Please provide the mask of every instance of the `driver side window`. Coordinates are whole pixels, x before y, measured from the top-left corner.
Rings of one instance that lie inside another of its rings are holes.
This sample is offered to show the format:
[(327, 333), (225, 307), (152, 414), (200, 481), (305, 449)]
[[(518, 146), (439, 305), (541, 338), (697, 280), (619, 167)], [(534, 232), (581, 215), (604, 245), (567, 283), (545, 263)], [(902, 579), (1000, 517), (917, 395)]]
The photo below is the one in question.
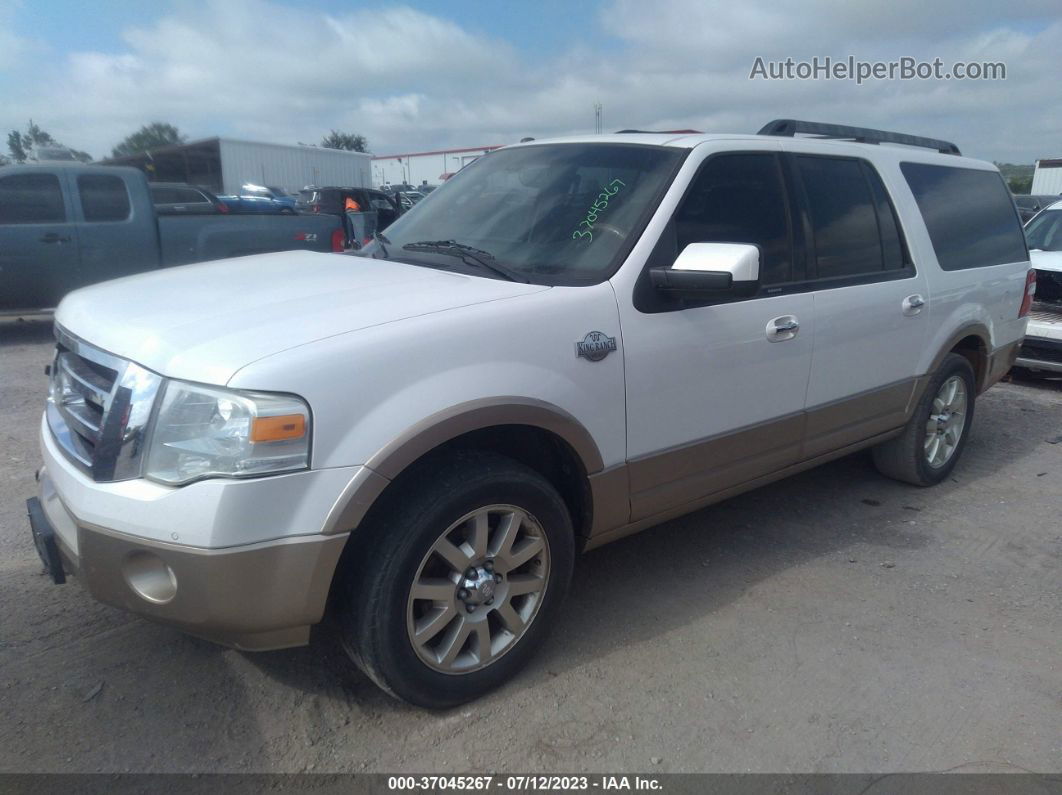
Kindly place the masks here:
[(709, 158), (695, 179), (673, 219), (677, 256), (688, 244), (700, 242), (721, 242), (754, 244), (760, 248), (762, 258), (760, 272), (761, 285), (768, 286), (793, 281), (793, 248), (785, 190), (777, 155), (771, 153), (743, 153)]

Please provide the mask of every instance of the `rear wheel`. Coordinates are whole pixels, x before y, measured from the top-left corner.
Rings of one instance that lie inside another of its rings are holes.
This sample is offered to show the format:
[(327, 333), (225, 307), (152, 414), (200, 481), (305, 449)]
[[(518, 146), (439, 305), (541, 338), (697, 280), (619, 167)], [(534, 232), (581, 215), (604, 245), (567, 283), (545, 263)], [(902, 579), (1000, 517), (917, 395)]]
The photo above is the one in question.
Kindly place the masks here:
[(344, 645), (361, 669), (387, 691), (413, 704), (434, 708), (453, 706), (478, 697), (511, 677), (529, 660), (546, 635), (567, 590), (574, 561), (574, 534), (565, 503), (552, 485), (535, 471), (502, 456), (470, 453), (437, 461), (406, 479), (408, 487), (395, 494), (365, 529), (374, 534), (373, 543), (348, 580), (345, 603), (339, 616)]
[(892, 478), (917, 485), (928, 486), (940, 482), (952, 471), (965, 446), (974, 415), (975, 383), (973, 370), (968, 360), (960, 355), (950, 352), (927, 386), (902, 435), (877, 446), (873, 449), (874, 462), (879, 471)]

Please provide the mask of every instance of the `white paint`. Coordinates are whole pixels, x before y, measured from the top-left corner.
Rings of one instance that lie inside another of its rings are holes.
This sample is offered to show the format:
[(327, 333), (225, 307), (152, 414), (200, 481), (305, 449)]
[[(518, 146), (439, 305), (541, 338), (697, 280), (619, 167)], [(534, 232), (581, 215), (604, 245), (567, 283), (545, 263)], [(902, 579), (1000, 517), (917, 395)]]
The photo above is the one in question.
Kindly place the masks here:
[(759, 251), (755, 246), (729, 243), (693, 243), (686, 246), (672, 265), (672, 270), (723, 272), (730, 273), (734, 282), (747, 281), (756, 281), (759, 277)]
[[(951, 272), (939, 269), (923, 222), (898, 165), (904, 160), (991, 170), (989, 163), (909, 149), (838, 142), (739, 136), (622, 135), (575, 138), (583, 141), (608, 140), (692, 149), (638, 242), (612, 280), (592, 286), (551, 288), (436, 271), (395, 262), (304, 252), (287, 252), (170, 269), (90, 287), (72, 294), (58, 307), (57, 322), (88, 342), (169, 376), (247, 389), (296, 393), (308, 401), (313, 414), (313, 472), (253, 481), (212, 480), (173, 490), (142, 481), (97, 485), (75, 472), (44, 438), (47, 470), (69, 508), (87, 521), (156, 538), (168, 537), (178, 516), (183, 544), (222, 545), (287, 534), (316, 533), (345, 483), (381, 449), (426, 419), (474, 400), (516, 398), (542, 401), (575, 418), (592, 436), (607, 466), (784, 416), (927, 372), (937, 354), (958, 329), (975, 322), (987, 327), (992, 350), (1022, 338), (1026, 320), (1017, 318), (1028, 262)], [(714, 152), (787, 150), (863, 157), (877, 167), (896, 206), (918, 273), (914, 278), (870, 285), (790, 294), (655, 314), (642, 313), (633, 304), (633, 289), (650, 253), (701, 163)], [(617, 351), (596, 363), (575, 356), (575, 343), (593, 330), (617, 338)], [(780, 317), (800, 323), (795, 333), (771, 343), (770, 330)], [(906, 298), (918, 294), (927, 302), (921, 311), (905, 314)]]

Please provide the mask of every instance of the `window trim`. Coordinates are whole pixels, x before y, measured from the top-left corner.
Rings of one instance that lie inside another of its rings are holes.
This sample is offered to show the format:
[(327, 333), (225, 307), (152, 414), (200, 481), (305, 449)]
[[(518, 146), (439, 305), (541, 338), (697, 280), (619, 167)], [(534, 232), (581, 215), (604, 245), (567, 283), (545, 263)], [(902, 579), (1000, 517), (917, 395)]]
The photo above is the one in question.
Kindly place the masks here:
[[(813, 291), (871, 284), (917, 277), (918, 270), (911, 256), (906, 233), (891, 193), (880, 172), (870, 160), (856, 156), (812, 153), (806, 152), (785, 152), (782, 157), (789, 160), (796, 203), (800, 206), (802, 220), (805, 227), (807, 254), (805, 272), (806, 280), (799, 292)], [(797, 161), (799, 157), (855, 162), (858, 166), (871, 202), (882, 260), (882, 270), (819, 278), (817, 252), (810, 202)], [(892, 214), (899, 238), (903, 268), (884, 270), (885, 250), (881, 220), (867, 168), (877, 176)]]

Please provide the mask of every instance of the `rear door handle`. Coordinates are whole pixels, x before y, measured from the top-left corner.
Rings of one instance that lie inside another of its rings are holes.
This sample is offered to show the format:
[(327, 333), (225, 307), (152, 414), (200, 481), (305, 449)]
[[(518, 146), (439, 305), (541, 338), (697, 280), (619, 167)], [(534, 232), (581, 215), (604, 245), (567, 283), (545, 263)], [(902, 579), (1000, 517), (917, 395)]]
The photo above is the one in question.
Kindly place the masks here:
[(61, 236), (56, 233), (47, 233), (39, 238), (39, 241), (45, 243), (63, 243), (70, 242), (71, 238), (68, 236)]
[(768, 340), (772, 342), (778, 342), (788, 340), (794, 338), (799, 330), (799, 322), (795, 315), (786, 315), (775, 318), (768, 322), (766, 329), (766, 335)]
[(926, 301), (920, 294), (915, 294), (905, 298), (902, 304), (902, 310), (904, 315), (911, 316), (918, 314), (925, 305)]

